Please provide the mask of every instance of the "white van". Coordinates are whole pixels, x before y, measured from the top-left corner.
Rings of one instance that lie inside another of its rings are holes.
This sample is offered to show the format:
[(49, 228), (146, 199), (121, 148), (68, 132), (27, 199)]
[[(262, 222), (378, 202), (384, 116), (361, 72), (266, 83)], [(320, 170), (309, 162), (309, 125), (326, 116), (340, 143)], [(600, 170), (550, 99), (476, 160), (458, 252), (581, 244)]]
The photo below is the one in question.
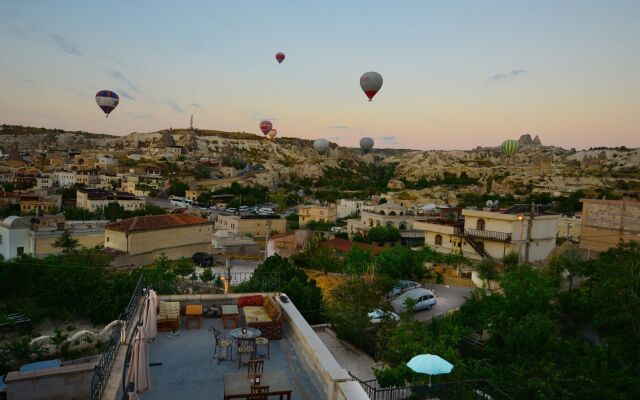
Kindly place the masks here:
[(391, 302), (393, 309), (398, 313), (405, 311), (405, 301), (410, 298), (416, 302), (414, 309), (414, 311), (429, 310), (438, 303), (434, 293), (430, 290), (422, 288), (414, 288), (403, 293)]

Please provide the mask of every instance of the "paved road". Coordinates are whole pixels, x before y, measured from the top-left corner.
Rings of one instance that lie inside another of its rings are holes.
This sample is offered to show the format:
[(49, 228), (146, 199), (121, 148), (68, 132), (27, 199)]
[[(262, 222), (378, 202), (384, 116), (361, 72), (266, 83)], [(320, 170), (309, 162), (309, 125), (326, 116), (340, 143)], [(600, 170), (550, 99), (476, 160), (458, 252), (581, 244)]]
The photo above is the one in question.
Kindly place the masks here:
[(439, 316), (443, 315), (449, 311), (459, 308), (467, 299), (470, 295), (472, 288), (461, 286), (455, 286), (451, 285), (448, 287), (444, 285), (433, 284), (425, 286), (425, 288), (434, 291), (437, 299), (437, 305), (430, 310), (417, 311), (414, 315), (417, 320), (424, 321), (429, 320), (435, 316)]

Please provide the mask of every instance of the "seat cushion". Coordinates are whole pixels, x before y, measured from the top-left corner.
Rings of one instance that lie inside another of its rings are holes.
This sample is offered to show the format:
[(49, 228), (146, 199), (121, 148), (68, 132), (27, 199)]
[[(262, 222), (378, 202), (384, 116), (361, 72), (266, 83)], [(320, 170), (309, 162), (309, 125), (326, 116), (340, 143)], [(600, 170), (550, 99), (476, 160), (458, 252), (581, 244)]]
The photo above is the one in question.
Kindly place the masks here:
[(251, 296), (243, 296), (238, 298), (237, 301), (237, 306), (239, 307), (252, 306), (262, 306), (263, 304), (263, 296), (261, 295), (253, 295)]
[(157, 318), (159, 320), (171, 320), (179, 318), (180, 310), (180, 302), (159, 302), (159, 312)]
[(260, 322), (271, 322), (272, 320), (264, 307), (260, 306), (244, 306), (243, 309), (245, 319), (247, 323)]

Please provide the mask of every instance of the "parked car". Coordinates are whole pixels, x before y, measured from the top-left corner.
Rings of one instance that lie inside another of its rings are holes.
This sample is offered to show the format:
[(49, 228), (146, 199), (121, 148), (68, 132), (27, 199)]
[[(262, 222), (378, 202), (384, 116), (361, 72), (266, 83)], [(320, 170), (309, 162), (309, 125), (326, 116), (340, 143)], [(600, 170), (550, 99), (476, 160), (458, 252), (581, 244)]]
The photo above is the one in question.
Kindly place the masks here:
[(203, 252), (197, 252), (193, 254), (192, 259), (193, 263), (201, 267), (209, 267), (213, 266), (214, 262), (214, 257), (211, 255), (207, 253)]
[(231, 213), (235, 213), (236, 211), (236, 209), (234, 208), (226, 208), (226, 210), (224, 211)]
[(429, 310), (438, 303), (434, 293), (430, 290), (420, 287), (418, 288), (412, 289), (405, 292), (392, 301), (391, 303), (394, 310), (399, 313), (405, 311), (406, 308), (405, 303), (407, 299), (411, 299), (415, 301), (414, 311)]
[(416, 282), (408, 280), (401, 280), (396, 283), (396, 285), (387, 293), (387, 297), (395, 297), (409, 290), (422, 287), (422, 285)]
[(374, 309), (369, 312), (368, 315), (369, 318), (371, 323), (380, 323), (382, 319), (386, 316), (390, 318), (395, 321), (399, 321), (400, 318), (398, 314), (394, 312), (390, 311), (384, 311), (380, 309)]

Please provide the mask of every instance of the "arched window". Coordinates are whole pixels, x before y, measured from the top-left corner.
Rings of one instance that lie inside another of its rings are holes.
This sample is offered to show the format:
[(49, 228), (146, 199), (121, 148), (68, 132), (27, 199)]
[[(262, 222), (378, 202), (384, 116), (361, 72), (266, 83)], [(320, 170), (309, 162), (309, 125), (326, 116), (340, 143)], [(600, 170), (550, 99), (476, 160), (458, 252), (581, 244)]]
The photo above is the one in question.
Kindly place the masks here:
[(370, 218), (368, 222), (369, 227), (373, 227), (374, 225), (373, 220)]
[(385, 227), (393, 227), (393, 222), (391, 221), (386, 221), (385, 225), (387, 226)]
[(477, 230), (485, 230), (485, 223), (484, 219), (479, 219), (477, 222)]
[(401, 221), (399, 225), (399, 229), (402, 230), (406, 230), (407, 228), (407, 223), (405, 221)]
[(393, 211), (390, 211), (388, 215), (390, 216), (394, 216), (397, 214)]
[(376, 220), (376, 226), (380, 226), (380, 220)]
[(385, 215), (385, 211), (384, 210), (380, 210), (379, 213), (381, 215)]
[(435, 245), (440, 246), (442, 245), (442, 236), (439, 234), (438, 233), (435, 237)]

